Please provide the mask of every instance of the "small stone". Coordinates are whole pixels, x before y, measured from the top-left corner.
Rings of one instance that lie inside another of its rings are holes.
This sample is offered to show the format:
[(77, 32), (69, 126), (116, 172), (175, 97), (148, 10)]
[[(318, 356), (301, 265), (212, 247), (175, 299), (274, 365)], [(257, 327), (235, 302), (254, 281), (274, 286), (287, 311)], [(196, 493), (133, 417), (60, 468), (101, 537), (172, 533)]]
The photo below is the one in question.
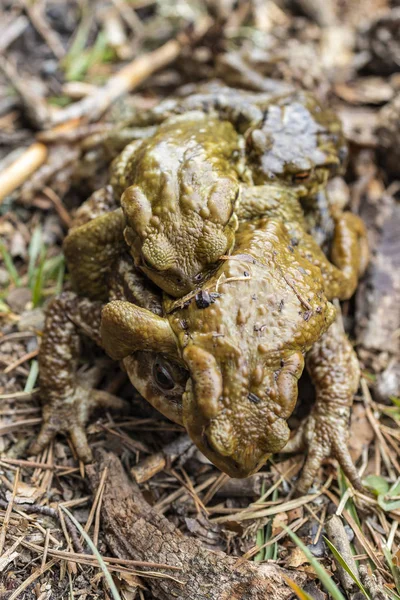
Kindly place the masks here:
[(19, 331), (43, 331), (44, 327), (45, 318), (44, 311), (40, 308), (34, 308), (36, 309), (24, 311), (21, 316), (18, 322), (18, 327)]
[(12, 289), (7, 296), (6, 301), (9, 306), (13, 312), (19, 314), (23, 312), (27, 308), (27, 304), (31, 301), (31, 291), (29, 288), (21, 287)]

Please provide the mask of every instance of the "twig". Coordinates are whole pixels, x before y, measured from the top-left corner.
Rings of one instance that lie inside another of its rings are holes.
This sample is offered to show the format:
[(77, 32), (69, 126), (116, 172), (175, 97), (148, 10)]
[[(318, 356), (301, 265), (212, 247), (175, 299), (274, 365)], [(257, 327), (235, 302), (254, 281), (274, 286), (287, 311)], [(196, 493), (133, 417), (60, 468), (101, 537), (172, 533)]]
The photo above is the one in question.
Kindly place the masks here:
[(330, 477), (324, 486), (317, 493), (300, 497), (282, 504), (280, 502), (276, 505), (265, 509), (255, 510), (252, 512), (241, 511), (233, 515), (218, 517), (212, 520), (212, 522), (221, 523), (234, 520), (239, 522), (257, 518), (263, 518), (277, 514), (277, 513), (286, 512), (312, 502), (319, 496), (324, 494), (332, 481), (332, 477)]
[(99, 535), (100, 531), (101, 509), (104, 492), (104, 484), (103, 486), (100, 493), (98, 503), (96, 509), (94, 528), (93, 537), (93, 541), (96, 547), (98, 546)]
[[(342, 513), (344, 517), (350, 526), (353, 530), (356, 537), (359, 541), (363, 550), (365, 550), (372, 561), (381, 572), (386, 572), (381, 562), (378, 558), (375, 550), (368, 539), (364, 534), (353, 518), (350, 514), (348, 510), (344, 509)], [(325, 489), (324, 494), (337, 506), (339, 506), (339, 500), (329, 489)]]
[(23, 392), (25, 391), (11, 393), (3, 394), (0, 395), (0, 401), (3, 400), (16, 400), (27, 401), (33, 399), (39, 392), (39, 388), (35, 388), (30, 392)]
[(105, 468), (102, 474), (99, 485), (98, 489), (97, 489), (95, 497), (86, 523), (84, 529), (85, 532), (88, 533), (94, 518), (99, 500), (104, 486), (105, 480), (107, 476), (107, 468)]
[(142, 23), (135, 11), (125, 0), (112, 0), (114, 5), (124, 20), (136, 35), (136, 43), (138, 42), (137, 38), (141, 38), (143, 34), (144, 28)]
[(14, 553), (16, 549), (23, 541), (26, 535), (22, 535), (13, 543), (11, 547), (6, 550), (0, 557), (0, 572), (16, 557), (20, 554), (18, 553)]
[(192, 442), (188, 436), (184, 434), (163, 447), (161, 451), (154, 454), (139, 462), (138, 464), (131, 468), (131, 473), (138, 483), (142, 483), (150, 479), (159, 472), (163, 470), (168, 464), (172, 464), (175, 460), (183, 454), (192, 446)]
[(50, 529), (46, 529), (46, 532), (44, 546), (43, 554), (41, 564), (43, 570), (47, 561), (47, 557), (49, 548), (50, 532)]
[(7, 168), (0, 174), (0, 203), (10, 194), (27, 180), (46, 160), (48, 151), (46, 145), (37, 142), (33, 144), (18, 158)]
[(56, 57), (60, 60), (64, 57), (66, 53), (59, 37), (53, 29), (48, 24), (43, 14), (42, 9), (43, 3), (36, 2), (32, 3), (26, 0), (23, 0), (24, 7), (34, 27), (42, 37)]
[(3, 372), (5, 374), (9, 373), (15, 369), (22, 364), (34, 358), (38, 355), (39, 351), (40, 350), (36, 349), (32, 351), (28, 353), (27, 353), (6, 367)]
[(56, 194), (50, 187), (44, 187), (43, 192), (49, 199), (53, 204), (55, 209), (61, 220), (67, 228), (70, 228), (72, 221), (71, 217), (58, 194)]
[(13, 465), (21, 467), (31, 468), (35, 468), (49, 470), (65, 470), (69, 468), (68, 466), (56, 465), (50, 465), (46, 463), (19, 459), (2, 458), (0, 461), (0, 464), (7, 465)]
[[(158, 563), (146, 561), (139, 561), (127, 559), (123, 559), (114, 557), (106, 557), (102, 556), (102, 558), (107, 564), (112, 565), (116, 564), (128, 567), (137, 567), (156, 568), (180, 571), (182, 567), (169, 565), (164, 563)], [(90, 554), (70, 552), (63, 550), (58, 550), (49, 548), (47, 553), (51, 556), (80, 563), (79, 562), (83, 560), (88, 561), (84, 564), (98, 564), (95, 556)], [(19, 543), (27, 548), (32, 549), (40, 553), (44, 552), (44, 548), (32, 542), (24, 541), (20, 540)]]
[(32, 85), (20, 76), (15, 65), (8, 60), (3, 56), (0, 56), (0, 69), (8, 79), (19, 95), (29, 118), (37, 127), (43, 128), (50, 119), (51, 111), (44, 98), (36, 93)]
[(42, 422), (42, 418), (33, 418), (31, 419), (23, 420), (12, 423), (10, 423), (0, 427), (0, 437), (7, 434), (19, 429), (23, 427), (28, 427), (38, 425)]
[[(340, 517), (334, 515), (326, 521), (325, 526), (327, 537), (343, 557), (346, 563), (355, 575), (358, 575), (358, 571), (356, 563), (353, 557), (349, 540)], [(342, 566), (336, 561), (335, 561), (338, 572), (339, 579), (346, 592), (351, 595), (358, 589), (354, 581)]]
[(4, 52), (25, 30), (29, 23), (27, 17), (21, 15), (14, 20), (1, 32), (0, 49), (0, 53)]
[(380, 444), (382, 457), (390, 473), (392, 464), (399, 475), (400, 473), (400, 465), (392, 452), (388, 446), (385, 440), (377, 422), (370, 408), (372, 400), (366, 380), (362, 376), (360, 383), (366, 402), (365, 407), (366, 415)]
[[(67, 546), (67, 547), (70, 552), (73, 551), (72, 543), (70, 537), (69, 537), (66, 525), (66, 520), (70, 516), (64, 515), (61, 509), (61, 505), (58, 505), (58, 520), (61, 526)], [(76, 564), (67, 562), (72, 573), (76, 575), (77, 571)]]
[(6, 535), (10, 519), (13, 507), (14, 500), (17, 492), (19, 480), (19, 469), (17, 469), (15, 475), (12, 494), (7, 507), (2, 527), (0, 534), (0, 557), (3, 552)]
[(84, 117), (91, 121), (97, 120), (117, 98), (133, 89), (156, 71), (170, 63), (179, 55), (181, 48), (181, 44), (176, 40), (170, 40), (165, 44), (152, 52), (143, 55), (137, 58), (121, 69), (116, 75), (112, 76), (104, 86), (88, 96), (54, 115), (52, 119), (53, 125), (67, 122), (71, 119), (82, 118)]

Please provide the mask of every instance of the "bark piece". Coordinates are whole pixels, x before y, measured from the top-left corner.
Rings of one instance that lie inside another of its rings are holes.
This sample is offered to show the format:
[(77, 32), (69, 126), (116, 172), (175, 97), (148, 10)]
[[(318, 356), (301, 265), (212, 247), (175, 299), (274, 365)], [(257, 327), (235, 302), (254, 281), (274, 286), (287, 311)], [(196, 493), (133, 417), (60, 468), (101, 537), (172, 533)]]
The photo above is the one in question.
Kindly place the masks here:
[(292, 592), (284, 579), (285, 574), (302, 586), (305, 580), (306, 574), (286, 571), (274, 565), (258, 565), (206, 549), (198, 540), (184, 536), (178, 529), (163, 516), (156, 512), (144, 499), (137, 485), (129, 480), (119, 460), (115, 455), (99, 450), (96, 456), (97, 462), (86, 469), (92, 489), (97, 489), (101, 474), (108, 466), (108, 475), (105, 483), (102, 507), (102, 523), (108, 545), (117, 557), (161, 562), (181, 567), (182, 571), (176, 572), (176, 578), (184, 582), (184, 585), (167, 578), (146, 579), (155, 598), (162, 600), (170, 600), (174, 598), (181, 600), (264, 600), (268, 598), (283, 600), (292, 596)]
[(376, 202), (369, 198), (363, 205), (361, 215), (367, 226), (370, 245), (373, 253), (366, 277), (361, 284), (357, 293), (357, 341), (367, 349), (380, 352), (388, 352), (398, 356), (400, 348), (400, 338), (397, 333), (400, 327), (400, 239), (398, 234), (400, 226), (400, 208), (391, 196), (385, 195)]

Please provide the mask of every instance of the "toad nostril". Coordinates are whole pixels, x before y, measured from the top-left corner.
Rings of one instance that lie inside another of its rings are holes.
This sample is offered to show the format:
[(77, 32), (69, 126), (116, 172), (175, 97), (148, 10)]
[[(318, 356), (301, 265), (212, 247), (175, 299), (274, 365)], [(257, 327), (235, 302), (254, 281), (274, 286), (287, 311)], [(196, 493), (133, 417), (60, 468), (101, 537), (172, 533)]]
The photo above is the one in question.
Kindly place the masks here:
[(255, 404), (259, 404), (261, 401), (261, 400), (257, 395), (252, 392), (250, 392), (247, 397), (248, 397), (249, 401)]

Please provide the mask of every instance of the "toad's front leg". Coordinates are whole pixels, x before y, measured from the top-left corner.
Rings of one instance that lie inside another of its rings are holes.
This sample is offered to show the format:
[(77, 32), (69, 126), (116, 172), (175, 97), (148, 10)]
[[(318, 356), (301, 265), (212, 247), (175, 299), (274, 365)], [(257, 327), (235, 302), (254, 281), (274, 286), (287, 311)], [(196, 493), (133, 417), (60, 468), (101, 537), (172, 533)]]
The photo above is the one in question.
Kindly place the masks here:
[(91, 412), (97, 407), (121, 409), (126, 407), (126, 402), (102, 390), (95, 390), (90, 387), (90, 382), (81, 383), (76, 376), (76, 371), (80, 348), (79, 330), (100, 344), (100, 326), (102, 303), (78, 297), (72, 293), (63, 293), (51, 302), (47, 311), (46, 322), (39, 358), (40, 374), (40, 387), (43, 404), (43, 423), (39, 436), (30, 449), (31, 454), (37, 454), (44, 449), (57, 433), (62, 432), (69, 435), (79, 458), (85, 462), (90, 462), (92, 455), (87, 440), (85, 428)]
[(311, 486), (324, 459), (331, 457), (336, 458), (344, 472), (354, 487), (360, 490), (364, 489), (357, 471), (353, 463), (347, 446), (349, 430), (349, 419), (354, 394), (358, 388), (360, 373), (357, 357), (350, 343), (338, 322), (334, 322), (328, 330), (312, 348), (307, 356), (307, 367), (316, 389), (316, 402), (309, 417), (302, 423), (294, 436), (285, 447), (284, 452), (298, 452), (307, 449), (307, 457), (301, 474), (296, 486), (297, 494), (305, 494)]

